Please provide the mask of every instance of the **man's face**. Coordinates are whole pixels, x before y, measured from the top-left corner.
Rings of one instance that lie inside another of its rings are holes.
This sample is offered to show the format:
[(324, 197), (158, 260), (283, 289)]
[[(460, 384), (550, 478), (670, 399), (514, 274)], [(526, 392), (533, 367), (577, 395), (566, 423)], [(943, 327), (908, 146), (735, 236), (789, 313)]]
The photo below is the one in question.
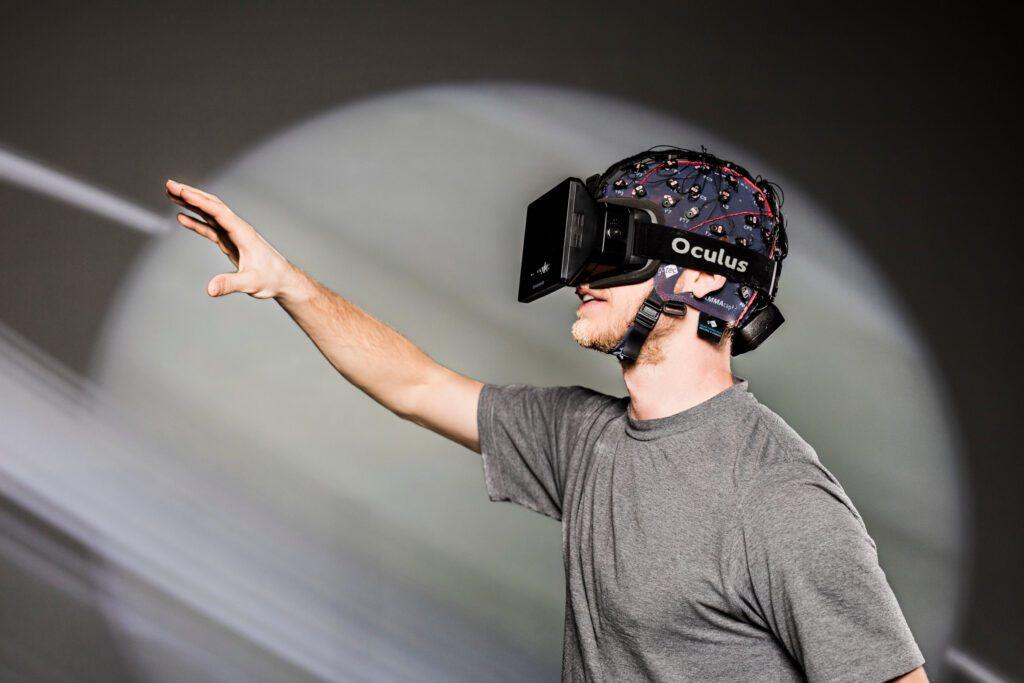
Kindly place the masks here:
[(577, 319), (572, 327), (572, 335), (580, 346), (608, 353), (627, 331), (642, 303), (653, 287), (653, 279), (639, 283), (601, 289), (591, 289), (585, 284), (576, 288), (576, 292), (582, 301), (577, 310)]

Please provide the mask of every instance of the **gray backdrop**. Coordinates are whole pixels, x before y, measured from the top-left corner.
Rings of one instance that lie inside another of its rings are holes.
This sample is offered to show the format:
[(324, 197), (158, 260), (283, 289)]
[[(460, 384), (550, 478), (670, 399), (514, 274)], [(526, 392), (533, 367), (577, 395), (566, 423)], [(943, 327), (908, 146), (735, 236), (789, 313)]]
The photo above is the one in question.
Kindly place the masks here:
[[(0, 570), (0, 670), (15, 680), (196, 678), (289, 680), (353, 678), (544, 677), (557, 668), (560, 564), (550, 526), (501, 506), (481, 506), (474, 460), (370, 408), (365, 418), (388, 436), (340, 425), (318, 430), (330, 411), (316, 399), (267, 426), (266, 447), (238, 449), (232, 420), (213, 419), (211, 431), (173, 410), (213, 391), (251, 399), (243, 414), (280, 417), (280, 407), (252, 392), (269, 384), (334, 392), (358, 405), (270, 302), (228, 302), (208, 321), (202, 287), (220, 265), (204, 244), (144, 234), (169, 214), (161, 196), (165, 177), (219, 184), (295, 256), (344, 293), (359, 293), (367, 281), (317, 253), (333, 244), (312, 226), (287, 232), (283, 225), (329, 223), (350, 252), (363, 224), (344, 211), (359, 191), (398, 142), (450, 135), (466, 112), (394, 119), (394, 136), (378, 122), (370, 149), (321, 145), (268, 155), (266, 143), (319, 117), (427, 85), (517, 83), (569, 90), (575, 100), (552, 114), (546, 98), (491, 93), (501, 132), (439, 144), (428, 164), (386, 167), (425, 214), (459, 204), (460, 180), (449, 164), (508, 150), (509, 121), (520, 105), (517, 135), (573, 140), (530, 169), (520, 166), (484, 258), (515, 260), (516, 199), (544, 187), (548, 173), (587, 172), (601, 158), (598, 129), (699, 135), (744, 155), (740, 162), (786, 181), (811, 215), (843, 236), (831, 258), (875, 285), (845, 292), (839, 308), (879, 338), (911, 339), (908, 359), (847, 336), (834, 350), (818, 345), (805, 379), (845, 387), (875, 370), (899, 384), (900, 370), (920, 386), (894, 402), (924, 459), (888, 492), (863, 479), (880, 534), (884, 519), (912, 521), (879, 551), (905, 604), (915, 588), (935, 597), (934, 642), (954, 647), (947, 676), (1019, 675), (1020, 466), (1011, 436), (1015, 302), (1012, 234), (996, 227), (1011, 215), (981, 213), (1014, 184), (1008, 157), (1016, 150), (1003, 76), (1007, 43), (981, 10), (966, 17), (874, 8), (806, 10), (731, 3), (722, 6), (528, 5), (500, 9), (468, 5), (217, 4), (45, 6), (6, 2), (2, 10), (0, 140), (10, 178), (0, 184), (0, 315), (5, 331)], [(492, 380), (586, 377), (614, 392), (614, 369), (592, 355), (558, 376), (529, 366), (525, 347), (569, 355), (566, 335), (556, 333), (557, 301), (546, 305), (547, 321), (523, 337), (499, 325), (525, 315), (508, 302), (500, 316), (458, 298), (462, 262), (435, 271), (400, 264), (409, 291), (429, 285), (440, 317), (471, 307), (463, 325), (468, 334), (485, 324), (506, 347), (499, 362), (480, 350), (456, 354), (443, 334), (413, 336), (423, 305), (400, 297), (356, 298), (452, 365)], [(278, 339), (277, 375), (253, 375), (258, 349), (202, 374), (204, 343), (226, 344), (241, 334)], [(811, 438), (855, 441), (872, 414), (853, 410), (824, 429), (779, 389), (773, 397)], [(396, 480), (413, 492), (432, 486), (435, 477), (466, 495), (465, 503), (437, 496), (399, 514), (382, 504)], [(307, 447), (290, 457), (280, 445), (313, 438), (329, 454), (334, 433), (350, 439), (335, 468)], [(498, 527), (521, 544), (496, 559), (474, 542)], [(326, 209), (301, 191), (317, 178), (349, 190)], [(377, 456), (406, 450), (419, 443), (429, 476)], [(595, 111), (608, 117), (581, 142), (565, 119)], [(932, 560), (902, 565), (888, 548), (934, 548)], [(510, 178), (476, 172), (471, 202)], [(172, 379), (209, 377), (212, 386), (183, 388), (150, 377), (160, 370)], [(939, 508), (884, 509), (892, 499), (940, 502)], [(373, 158), (366, 166), (327, 154), (348, 150)], [(25, 169), (46, 168), (59, 175), (27, 183)], [(249, 585), (215, 567), (246, 567)], [(747, 373), (772, 385), (769, 362)], [(486, 286), (512, 291), (508, 271)], [(75, 195), (75, 178), (97, 192)], [(824, 373), (833, 357), (846, 375)], [(268, 552), (267, 538), (289, 550)]]

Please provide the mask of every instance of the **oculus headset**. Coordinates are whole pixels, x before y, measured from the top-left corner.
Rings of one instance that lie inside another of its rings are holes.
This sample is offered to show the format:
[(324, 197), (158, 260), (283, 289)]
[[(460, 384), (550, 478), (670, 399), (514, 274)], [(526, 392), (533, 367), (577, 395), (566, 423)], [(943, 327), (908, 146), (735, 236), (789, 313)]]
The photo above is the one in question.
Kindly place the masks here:
[[(518, 299), (527, 304), (560, 288), (586, 284), (595, 289), (638, 283), (654, 277), (654, 286), (624, 335), (609, 353), (621, 360), (635, 362), (645, 341), (662, 314), (684, 316), (687, 306), (699, 311), (698, 336), (717, 345), (730, 329), (733, 356), (758, 348), (785, 320), (773, 302), (788, 249), (781, 188), (735, 164), (704, 152), (661, 146), (618, 161), (602, 174), (586, 179), (568, 178), (528, 205)], [(727, 285), (703, 297), (676, 290), (683, 267), (723, 275)]]

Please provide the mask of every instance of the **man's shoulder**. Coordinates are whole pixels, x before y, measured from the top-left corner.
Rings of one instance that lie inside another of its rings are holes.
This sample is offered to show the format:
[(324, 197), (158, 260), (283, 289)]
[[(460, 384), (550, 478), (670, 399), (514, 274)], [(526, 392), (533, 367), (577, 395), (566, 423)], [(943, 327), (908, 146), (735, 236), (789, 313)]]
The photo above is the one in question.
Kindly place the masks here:
[(740, 507), (751, 514), (771, 517), (779, 515), (804, 519), (821, 511), (824, 503), (839, 504), (836, 510), (849, 512), (859, 521), (860, 516), (839, 481), (820, 460), (816, 451), (800, 434), (779, 415), (756, 400), (742, 435), (745, 440), (740, 446), (734, 471), (734, 481)]
[(755, 487), (795, 480), (819, 480), (838, 484), (834, 477), (822, 464), (814, 447), (797, 432), (783, 417), (755, 398), (745, 421), (737, 432), (739, 441), (734, 476), (736, 486), (740, 493), (744, 493)]

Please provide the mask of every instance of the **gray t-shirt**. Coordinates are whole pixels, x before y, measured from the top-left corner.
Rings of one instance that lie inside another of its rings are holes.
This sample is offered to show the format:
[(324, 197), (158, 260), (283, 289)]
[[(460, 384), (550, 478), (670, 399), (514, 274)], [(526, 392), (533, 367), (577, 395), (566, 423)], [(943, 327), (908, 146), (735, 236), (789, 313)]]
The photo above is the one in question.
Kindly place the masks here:
[(486, 486), (491, 501), (512, 501), (560, 521), (567, 584), (562, 677), (564, 681), (690, 680), (695, 681), (883, 681), (913, 670), (924, 661), (877, 560), (876, 548), (860, 516), (834, 476), (820, 463), (814, 450), (786, 423), (751, 394), (746, 380), (736, 377), (733, 386), (697, 406), (664, 418), (636, 421), (627, 411), (629, 401), (581, 387), (484, 386), (478, 403), (478, 422)]

